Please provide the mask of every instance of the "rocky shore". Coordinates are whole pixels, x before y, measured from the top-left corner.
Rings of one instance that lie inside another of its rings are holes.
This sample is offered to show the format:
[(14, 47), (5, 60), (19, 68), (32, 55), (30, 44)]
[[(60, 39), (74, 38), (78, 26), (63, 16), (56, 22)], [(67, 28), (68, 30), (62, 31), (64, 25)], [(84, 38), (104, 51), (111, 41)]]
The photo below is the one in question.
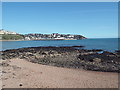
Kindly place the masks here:
[[(113, 72), (119, 72), (120, 68), (120, 51), (110, 52), (105, 51), (96, 49), (90, 50), (82, 49), (83, 46), (73, 46), (69, 47), (32, 47), (26, 48), (14, 49), (2, 51), (1, 50), (2, 60), (17, 58), (24, 59), (29, 61), (35, 63), (46, 65), (48, 65), (60, 67), (74, 68), (78, 68), (88, 70), (96, 71)], [(3, 63), (2, 65), (4, 65)]]

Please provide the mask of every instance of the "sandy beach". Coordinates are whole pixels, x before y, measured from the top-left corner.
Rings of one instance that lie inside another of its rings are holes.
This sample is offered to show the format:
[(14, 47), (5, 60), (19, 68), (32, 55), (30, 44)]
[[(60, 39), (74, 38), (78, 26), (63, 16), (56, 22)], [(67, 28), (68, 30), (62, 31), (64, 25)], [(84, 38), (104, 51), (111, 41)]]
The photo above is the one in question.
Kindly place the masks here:
[(3, 66), (2, 80), (2, 84), (3, 88), (118, 88), (118, 73), (104, 72), (89, 71), (78, 69), (73, 69), (58, 67), (44, 65), (28, 62), (27, 60), (21, 59), (17, 59), (17, 58), (15, 59), (11, 59), (5, 60), (2, 62), (6, 65)]

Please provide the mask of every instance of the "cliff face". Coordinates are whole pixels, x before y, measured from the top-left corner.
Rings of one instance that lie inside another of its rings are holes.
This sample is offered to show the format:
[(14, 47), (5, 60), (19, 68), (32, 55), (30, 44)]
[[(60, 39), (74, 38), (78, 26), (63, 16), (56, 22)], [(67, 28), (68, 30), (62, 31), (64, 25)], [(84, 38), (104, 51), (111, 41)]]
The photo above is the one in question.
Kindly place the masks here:
[(87, 38), (81, 35), (66, 34), (60, 34), (56, 33), (48, 34), (24, 34), (26, 35), (19, 34), (15, 33), (17, 32), (12, 32), (8, 31), (0, 30), (0, 35), (2, 35), (2, 40), (76, 40), (85, 39)]

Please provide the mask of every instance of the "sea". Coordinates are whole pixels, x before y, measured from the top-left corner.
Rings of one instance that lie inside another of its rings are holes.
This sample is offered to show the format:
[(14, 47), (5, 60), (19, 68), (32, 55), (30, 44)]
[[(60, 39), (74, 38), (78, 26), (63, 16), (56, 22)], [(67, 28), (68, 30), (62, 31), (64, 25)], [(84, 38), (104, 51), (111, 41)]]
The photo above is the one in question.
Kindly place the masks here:
[(90, 49), (88, 50), (93, 49), (102, 49), (106, 51), (114, 52), (115, 50), (119, 50), (118, 46), (118, 42), (120, 39), (116, 38), (97, 38), (93, 39), (95, 38), (89, 38), (91, 39), (76, 40), (35, 40), (31, 41), (33, 40), (29, 41), (0, 41), (0, 45), (1, 45), (0, 51), (2, 51), (12, 49), (24, 48), (31, 47), (47, 46), (57, 46), (55, 47), (64, 46), (86, 46), (81, 49), (85, 49)]

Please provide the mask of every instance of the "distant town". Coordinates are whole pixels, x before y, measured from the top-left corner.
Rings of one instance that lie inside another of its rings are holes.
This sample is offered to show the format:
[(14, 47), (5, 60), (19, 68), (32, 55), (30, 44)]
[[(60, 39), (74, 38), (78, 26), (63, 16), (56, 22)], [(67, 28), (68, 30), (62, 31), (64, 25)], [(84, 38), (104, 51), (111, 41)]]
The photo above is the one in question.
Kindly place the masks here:
[(36, 33), (26, 34), (22, 35), (24, 34), (19, 34), (15, 32), (8, 31), (4, 30), (0, 30), (0, 35), (2, 35), (2, 40), (76, 40), (85, 39), (87, 38), (81, 35), (66, 34), (61, 34), (57, 33), (47, 34)]

